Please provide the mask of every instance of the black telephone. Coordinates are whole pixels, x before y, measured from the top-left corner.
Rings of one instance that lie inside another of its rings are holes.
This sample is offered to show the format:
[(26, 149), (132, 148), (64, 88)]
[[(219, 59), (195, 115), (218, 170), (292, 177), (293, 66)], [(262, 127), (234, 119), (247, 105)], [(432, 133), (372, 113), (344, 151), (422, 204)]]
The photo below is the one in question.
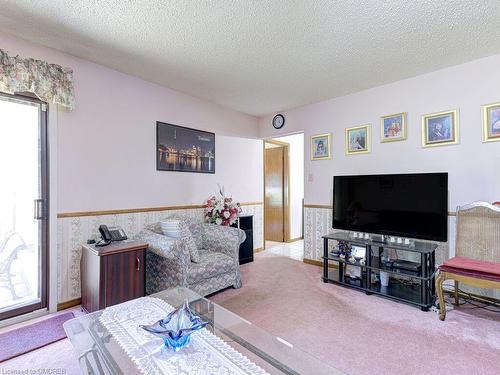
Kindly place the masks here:
[(99, 231), (101, 235), (102, 241), (100, 241), (95, 245), (100, 246), (104, 246), (108, 245), (113, 241), (120, 241), (128, 239), (125, 233), (122, 228), (118, 227), (109, 227), (109, 228), (105, 225), (100, 225), (99, 227)]

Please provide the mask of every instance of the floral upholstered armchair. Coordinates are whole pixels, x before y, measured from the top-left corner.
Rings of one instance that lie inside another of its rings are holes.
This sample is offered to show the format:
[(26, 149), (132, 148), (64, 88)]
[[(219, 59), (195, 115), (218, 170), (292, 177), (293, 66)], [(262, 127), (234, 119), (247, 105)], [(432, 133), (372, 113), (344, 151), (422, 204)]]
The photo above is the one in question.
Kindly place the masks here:
[[(239, 246), (245, 239), (245, 232), (238, 228), (202, 223), (190, 218), (176, 218), (181, 220), (189, 230), (188, 237), (194, 239), (194, 244), (185, 238), (176, 238), (164, 236), (160, 222), (148, 226), (134, 238), (147, 242), (149, 246), (146, 255), (146, 294), (152, 294), (172, 287), (181, 286), (189, 288), (201, 295), (205, 296), (228, 287), (241, 288), (241, 280), (239, 262)], [(195, 246), (197, 253), (194, 259), (190, 245)]]

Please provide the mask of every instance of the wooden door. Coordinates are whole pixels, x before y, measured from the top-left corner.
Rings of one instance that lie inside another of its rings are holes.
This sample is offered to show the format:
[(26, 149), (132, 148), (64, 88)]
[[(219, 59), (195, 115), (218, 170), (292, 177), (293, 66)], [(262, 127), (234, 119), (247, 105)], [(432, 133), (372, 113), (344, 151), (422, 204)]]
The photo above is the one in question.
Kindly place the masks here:
[(283, 242), (285, 238), (284, 233), (285, 204), (284, 177), (285, 147), (265, 148), (265, 160), (264, 165), (265, 179), (264, 183), (265, 187), (265, 240)]

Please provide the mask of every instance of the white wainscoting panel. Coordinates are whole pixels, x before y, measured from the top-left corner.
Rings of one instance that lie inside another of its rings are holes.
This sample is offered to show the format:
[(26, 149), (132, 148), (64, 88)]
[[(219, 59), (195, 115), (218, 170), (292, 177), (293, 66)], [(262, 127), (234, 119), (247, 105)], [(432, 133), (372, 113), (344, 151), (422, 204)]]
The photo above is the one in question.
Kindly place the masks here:
[[(119, 226), (123, 228), (129, 238), (132, 238), (147, 225), (159, 221), (167, 216), (176, 215), (188, 216), (203, 221), (203, 208), (189, 208), (188, 209), (142, 212), (107, 215), (59, 218), (57, 223), (58, 285), (58, 304), (81, 297), (80, 273), (81, 244), (90, 239), (95, 239), (98, 235), (98, 227), (102, 224), (110, 226)], [(243, 213), (253, 215), (253, 235), (254, 249), (263, 248), (263, 208), (261, 204), (242, 206)]]
[[(331, 226), (332, 222), (332, 209), (320, 207), (306, 207), (304, 209), (304, 258), (308, 259), (321, 261), (323, 253), (323, 241), (322, 236), (329, 233), (333, 230)], [(447, 259), (455, 255), (456, 220), (456, 216), (448, 216), (448, 242), (444, 243), (439, 243), (436, 253), (436, 265), (440, 265)], [(468, 285), (460, 285), (460, 289), (471, 293), (500, 299), (500, 291), (491, 289), (482, 289), (466, 286)], [(406, 259), (410, 260), (419, 261), (417, 258), (412, 257), (411, 253), (406, 253)], [(453, 282), (449, 281), (444, 284), (449, 287), (453, 287)], [(399, 257), (403, 257), (404, 252), (398, 252)], [(334, 241), (330, 241), (333, 247)]]
[(304, 207), (304, 258), (314, 260), (321, 260), (323, 253), (323, 241), (322, 237), (332, 231), (331, 225), (332, 221), (332, 209), (330, 208)]
[[(306, 207), (304, 209), (304, 258), (315, 260), (321, 260), (323, 253), (323, 236), (333, 231), (332, 226), (332, 208), (314, 207)], [(449, 216), (449, 238), (448, 242), (440, 243), (436, 252), (436, 264), (441, 264), (450, 257), (450, 253), (454, 253), (454, 248), (449, 252), (449, 247), (454, 246), (455, 230), (455, 217)]]

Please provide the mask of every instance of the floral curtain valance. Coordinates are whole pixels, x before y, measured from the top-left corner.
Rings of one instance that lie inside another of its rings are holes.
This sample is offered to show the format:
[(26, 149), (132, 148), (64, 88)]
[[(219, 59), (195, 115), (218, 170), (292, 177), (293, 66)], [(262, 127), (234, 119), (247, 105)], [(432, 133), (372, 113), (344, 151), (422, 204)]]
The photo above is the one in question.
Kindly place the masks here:
[(50, 64), (44, 61), (31, 58), (21, 58), (18, 56), (9, 56), (6, 51), (0, 49), (0, 91), (11, 94), (18, 92), (29, 92), (33, 93), (41, 100), (53, 104), (58, 104), (70, 110), (74, 108), (75, 101), (74, 97), (73, 74), (72, 69), (66, 68), (56, 64)]

